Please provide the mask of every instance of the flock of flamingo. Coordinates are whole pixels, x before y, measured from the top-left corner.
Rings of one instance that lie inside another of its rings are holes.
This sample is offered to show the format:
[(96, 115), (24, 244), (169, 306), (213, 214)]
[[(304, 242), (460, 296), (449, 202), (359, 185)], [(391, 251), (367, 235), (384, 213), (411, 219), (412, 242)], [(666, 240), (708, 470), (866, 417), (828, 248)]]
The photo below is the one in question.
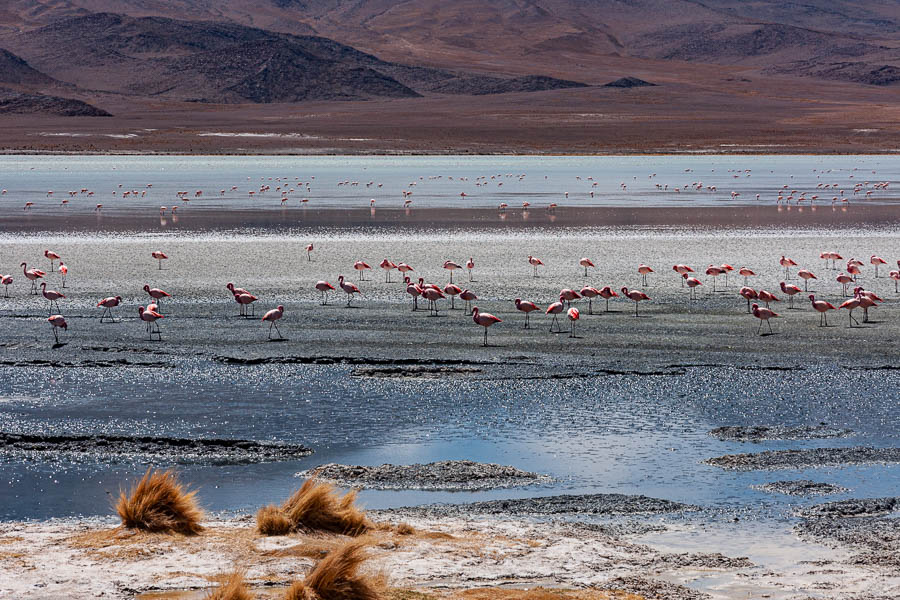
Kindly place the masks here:
[[(453, 283), (453, 273), (464, 268), (468, 271), (468, 281), (473, 282), (474, 257), (463, 265), (448, 259), (441, 265), (449, 274), (449, 283), (443, 286), (425, 282), (423, 277), (412, 280), (413, 267), (406, 263), (395, 263), (386, 258), (378, 266), (385, 272), (385, 283), (392, 283), (391, 274), (395, 269), (400, 273), (405, 291), (411, 298), (412, 311), (419, 311), (419, 299), (427, 301), (429, 314), (436, 317), (439, 313), (438, 302), (449, 298), (451, 310), (455, 308), (456, 297), (465, 302), (465, 313), (484, 330), (483, 345), (488, 346), (488, 328), (503, 320), (471, 304), (479, 298), (473, 291)], [(582, 313), (573, 303), (584, 299), (588, 304), (588, 314), (593, 314), (593, 299), (602, 298), (609, 313), (609, 300), (620, 296), (634, 302), (634, 316), (639, 316), (639, 302), (652, 300), (644, 291), (622, 287), (618, 292), (610, 286), (599, 288), (587, 285), (578, 290), (566, 288), (560, 290), (557, 301), (544, 308), (532, 301), (514, 298), (515, 309), (524, 314), (524, 329), (530, 329), (530, 313), (540, 311), (552, 316), (549, 332), (563, 333), (559, 315), (569, 320), (569, 337), (576, 337), (576, 325)], [(851, 296), (837, 306), (808, 293), (812, 309), (820, 313), (819, 326), (827, 327), (827, 312), (834, 310), (848, 310), (848, 328), (860, 323), (853, 315), (855, 309), (863, 309), (863, 322), (869, 322), (868, 311), (884, 301), (881, 297), (857, 284), (865, 262), (850, 257), (843, 272), (835, 277), (843, 297)], [(780, 316), (769, 305), (782, 300), (775, 293), (747, 285), (756, 273), (746, 266), (736, 269), (728, 264), (710, 265), (703, 271), (711, 280), (715, 292), (717, 279), (724, 276), (726, 289), (730, 272), (744, 278), (744, 284), (737, 293), (747, 302), (747, 312), (759, 321), (756, 332), (760, 335), (764, 324), (772, 334), (771, 320)], [(54, 307), (60, 312), (59, 300), (67, 298), (63, 293), (48, 288), (44, 279), (48, 273), (23, 262), (21, 266), (25, 279), (31, 283), (31, 295), (41, 294), (49, 303), (49, 321), (56, 343), (60, 343), (58, 329), (67, 330), (68, 324), (63, 314), (52, 314)], [(165, 318), (159, 305), (172, 294), (146, 284), (142, 289), (149, 297), (147, 306), (138, 306), (137, 313), (151, 339), (161, 340), (159, 321)], [(793, 310), (794, 296), (808, 291), (809, 281), (819, 279), (810, 269), (797, 269), (796, 276), (804, 281), (804, 288), (787, 282), (797, 262), (782, 255), (778, 263), (784, 270), (784, 280), (778, 285)], [(247, 290), (228, 282), (225, 286), (244, 317), (254, 317), (254, 303), (260, 299)], [(697, 288), (705, 284), (695, 275), (695, 270), (686, 264), (674, 264), (672, 269), (688, 291), (691, 302), (695, 301)], [(96, 306), (103, 309), (99, 322), (116, 322), (112, 311), (122, 303), (122, 295), (100, 298)], [(268, 339), (272, 339), (273, 331), (282, 339), (277, 322), (284, 316), (285, 306), (279, 305), (263, 314), (261, 321), (268, 324)], [(50, 272), (57, 272), (63, 289), (69, 270), (57, 252), (45, 249), (44, 256), (50, 263)], [(355, 295), (363, 295), (358, 286), (339, 274), (337, 285), (346, 296), (346, 306), (351, 307)], [(328, 294), (338, 289), (328, 281), (319, 280), (313, 286), (321, 295), (321, 305), (328, 305)], [(837, 270), (837, 261), (845, 260), (837, 252), (822, 252), (820, 256), (827, 270)], [(365, 273), (373, 268), (362, 259), (352, 264), (361, 281), (366, 281)], [(648, 286), (648, 277), (656, 271), (642, 262), (636, 270), (641, 277), (643, 287)], [(868, 261), (874, 268), (874, 277), (879, 278), (879, 267), (888, 264), (883, 258), (873, 254)], [(527, 260), (536, 279), (544, 261), (534, 256), (528, 256)], [(900, 293), (900, 259), (896, 269), (887, 274), (895, 283), (895, 292)], [(593, 261), (586, 257), (577, 261), (587, 278), (589, 269), (596, 268)], [(160, 250), (150, 253), (160, 269), (169, 256)], [(0, 284), (5, 285), (5, 297), (9, 297), (9, 287), (14, 281), (11, 275), (0, 275)], [(308, 262), (312, 260), (314, 244), (305, 247)]]

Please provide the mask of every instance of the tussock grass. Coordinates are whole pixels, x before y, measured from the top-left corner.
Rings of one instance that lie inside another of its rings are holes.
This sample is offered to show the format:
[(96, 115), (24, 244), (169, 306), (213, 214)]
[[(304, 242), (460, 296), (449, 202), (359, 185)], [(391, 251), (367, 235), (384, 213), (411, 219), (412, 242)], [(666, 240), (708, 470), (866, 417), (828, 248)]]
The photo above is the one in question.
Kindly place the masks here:
[(413, 535), (417, 532), (414, 527), (407, 523), (401, 523), (396, 526), (396, 530), (397, 534), (406, 536), (409, 535)]
[(204, 600), (253, 600), (253, 596), (251, 595), (244, 582), (244, 573), (240, 571), (236, 571), (229, 576), (220, 586), (211, 590), (205, 595)]
[(382, 600), (386, 588), (385, 577), (362, 574), (358, 572), (360, 566), (367, 558), (365, 540), (352, 540), (333, 551), (315, 565), (311, 572), (301, 581), (294, 582), (284, 596), (285, 600)]
[(178, 480), (174, 472), (170, 470), (165, 471), (149, 469), (137, 484), (133, 485), (129, 492), (121, 491), (116, 506), (116, 510), (122, 520), (123, 526), (130, 529), (169, 533), (174, 532), (192, 536), (203, 530), (200, 524), (203, 514), (196, 501), (196, 490), (188, 491)]
[(355, 536), (361, 535), (373, 529), (374, 525), (369, 521), (364, 512), (356, 506), (356, 491), (351, 491), (341, 497), (331, 484), (309, 478), (280, 508), (273, 506), (266, 506), (257, 513), (257, 530), (264, 535), (281, 535), (299, 530), (318, 531)]

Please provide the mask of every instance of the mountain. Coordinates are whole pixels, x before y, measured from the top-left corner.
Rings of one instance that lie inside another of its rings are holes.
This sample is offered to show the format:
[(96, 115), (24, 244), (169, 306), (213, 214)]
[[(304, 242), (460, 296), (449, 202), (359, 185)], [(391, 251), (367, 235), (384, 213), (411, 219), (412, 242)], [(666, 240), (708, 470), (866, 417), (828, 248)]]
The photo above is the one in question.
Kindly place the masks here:
[(18, 56), (6, 50), (0, 48), (0, 84), (43, 85), (48, 85), (54, 83), (53, 79), (31, 67), (27, 62)]
[(76, 116), (99, 117), (108, 117), (113, 115), (105, 111), (83, 101), (44, 94), (25, 93), (6, 88), (0, 87), (0, 115), (8, 114), (29, 115), (39, 114), (72, 117)]

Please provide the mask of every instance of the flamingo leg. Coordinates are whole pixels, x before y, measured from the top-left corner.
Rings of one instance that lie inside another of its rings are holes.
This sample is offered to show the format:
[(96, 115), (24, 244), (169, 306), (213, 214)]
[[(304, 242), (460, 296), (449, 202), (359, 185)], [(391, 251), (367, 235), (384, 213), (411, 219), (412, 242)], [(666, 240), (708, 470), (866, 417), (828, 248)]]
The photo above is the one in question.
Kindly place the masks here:
[(487, 342), (487, 335), (488, 329), (486, 326), (484, 329), (484, 341), (483, 345), (486, 347), (488, 345)]
[(529, 327), (529, 313), (526, 312), (525, 320), (524, 329), (528, 329)]
[(58, 337), (57, 328), (51, 325), (54, 334), (55, 342), (56, 343), (58, 343)]

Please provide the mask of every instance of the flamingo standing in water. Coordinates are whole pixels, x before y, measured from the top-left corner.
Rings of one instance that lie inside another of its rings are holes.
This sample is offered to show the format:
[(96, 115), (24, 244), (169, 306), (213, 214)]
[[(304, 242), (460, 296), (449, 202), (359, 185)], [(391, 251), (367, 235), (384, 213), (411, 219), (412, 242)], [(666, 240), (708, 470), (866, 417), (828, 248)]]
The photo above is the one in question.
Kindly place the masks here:
[(726, 272), (720, 267), (713, 265), (709, 265), (706, 271), (707, 275), (713, 278), (714, 285), (713, 292), (717, 291), (716, 290), (716, 281), (718, 276), (719, 276)]
[(827, 327), (827, 311), (832, 310), (836, 310), (836, 307), (826, 301), (816, 299), (814, 294), (810, 294), (809, 296), (813, 309), (821, 313), (819, 327)]
[(575, 327), (576, 321), (578, 321), (580, 317), (580, 314), (577, 308), (573, 307), (568, 309), (567, 313), (567, 317), (570, 321), (570, 338), (574, 338), (577, 337), (575, 333)]
[(269, 322), (270, 326), (268, 332), (268, 339), (271, 339), (272, 327), (278, 334), (278, 339), (283, 339), (282, 335), (277, 325), (277, 321), (283, 317), (284, 312), (284, 308), (281, 304), (274, 309), (267, 311), (261, 320), (264, 322)]
[(754, 303), (751, 308), (753, 316), (760, 320), (757, 332), (759, 334), (763, 323), (765, 322), (768, 326), (770, 334), (773, 333), (770, 321), (768, 321), (772, 318), (781, 316), (768, 308), (760, 308), (758, 304)]
[(0, 284), (5, 285), (5, 298), (9, 298), (8, 288), (13, 282), (13, 277), (8, 275), (4, 276), (5, 275), (0, 275)]
[(564, 299), (568, 307), (570, 307), (572, 301), (576, 300), (581, 298), (580, 294), (574, 290), (567, 288), (565, 288), (560, 291), (560, 297)]
[(364, 272), (372, 268), (368, 264), (361, 260), (354, 262), (353, 268), (359, 272), (360, 276), (360, 281), (365, 281)]
[(358, 287), (356, 285), (349, 282), (345, 282), (343, 274), (338, 277), (339, 285), (342, 289), (347, 295), (347, 307), (350, 307), (353, 296), (354, 293), (358, 294), (362, 294)]
[(765, 290), (758, 290), (758, 299), (764, 303), (765, 303), (767, 309), (770, 302), (776, 302), (781, 300), (772, 293)]
[(155, 300), (159, 303), (163, 297), (172, 297), (169, 293), (157, 288), (151, 288), (146, 283), (143, 290)]
[(65, 319), (62, 315), (57, 314), (49, 316), (47, 320), (51, 324), (51, 328), (54, 334), (55, 343), (59, 345), (58, 329), (62, 329), (67, 331), (67, 323)]
[(44, 251), (44, 256), (49, 260), (51, 264), (50, 271), (54, 271), (54, 262), (61, 259), (59, 254), (48, 249)]
[(893, 270), (889, 272), (889, 278), (895, 281), (895, 293), (900, 293), (900, 289), (898, 289), (898, 282), (900, 282), (900, 270)]
[(474, 301), (478, 299), (477, 295), (469, 289), (465, 289), (462, 293), (460, 293), (459, 297), (466, 302), (466, 310), (468, 311), (472, 301)]
[(553, 318), (551, 322), (550, 331), (552, 334), (554, 325), (555, 324), (557, 328), (557, 333), (562, 331), (558, 321), (558, 315), (562, 313), (564, 309), (564, 300), (563, 296), (560, 296), (558, 301), (549, 305), (544, 314), (552, 314)]
[(105, 309), (101, 315), (100, 320), (101, 324), (104, 322), (104, 318), (108, 318), (109, 322), (116, 322), (112, 313), (112, 308), (117, 307), (121, 302), (121, 296), (116, 296), (114, 297), (108, 297), (101, 300), (97, 303), (97, 307), (102, 307)]
[(472, 276), (472, 272), (475, 266), (474, 260), (471, 256), (466, 264), (466, 267), (468, 271), (468, 278), (469, 282), (472, 282), (473, 280)]
[(687, 285), (690, 291), (690, 298), (692, 302), (696, 299), (695, 292), (695, 288), (703, 284), (699, 279), (690, 276), (685, 272), (682, 276), (683, 280)]
[(451, 310), (455, 310), (455, 297), (462, 293), (463, 289), (454, 284), (447, 284), (443, 289), (444, 294), (448, 295), (451, 299)]
[(874, 265), (875, 269), (875, 278), (878, 278), (878, 269), (879, 265), (887, 264), (887, 261), (880, 257), (873, 254), (870, 258), (870, 264)]
[(159, 270), (162, 270), (162, 261), (168, 259), (168, 256), (164, 252), (156, 250), (158, 251), (152, 251), (151, 256), (158, 261), (158, 266)]
[(836, 281), (842, 284), (842, 296), (846, 296), (847, 294), (848, 285), (854, 281), (853, 278), (843, 273), (842, 273), (837, 276)]
[[(235, 294), (234, 297), (235, 301), (239, 304), (240, 308), (239, 316), (249, 317), (250, 316), (255, 316), (255, 310), (252, 303), (258, 300), (257, 296), (247, 293), (242, 293), (240, 294)], [(249, 306), (251, 310), (251, 315), (247, 315), (247, 307)]]
[(37, 279), (43, 278), (46, 274), (45, 272), (41, 270), (36, 268), (28, 269), (27, 265), (24, 261), (20, 266), (23, 268), (23, 272), (26, 278), (30, 280), (32, 284), (31, 289), (31, 295), (37, 295), (37, 285), (36, 283)]
[(756, 276), (756, 273), (752, 270), (746, 267), (741, 267), (738, 272), (744, 279), (744, 285), (746, 286), (748, 282), (748, 278), (751, 277)]
[(739, 290), (739, 294), (747, 300), (747, 314), (751, 313), (751, 301), (759, 299), (758, 293), (752, 288), (745, 286)]
[(734, 267), (732, 265), (725, 263), (720, 266), (725, 276), (725, 287), (728, 288), (728, 276), (729, 272), (734, 271)]
[(609, 299), (613, 297), (618, 297), (618, 293), (609, 286), (605, 286), (599, 290), (599, 296), (605, 299), (606, 305), (605, 312), (609, 312)]
[(864, 314), (863, 323), (869, 323), (868, 309), (874, 307), (878, 306), (877, 302), (883, 302), (883, 299), (878, 296), (874, 292), (866, 291), (861, 287), (857, 287), (854, 291), (855, 295), (860, 301), (860, 307), (863, 308)]
[(307, 245), (305, 249), (307, 254), (308, 262), (311, 262), (311, 254), (314, 249), (314, 245), (311, 243)]
[(50, 304), (50, 310), (48, 311), (48, 315), (52, 313), (52, 308), (55, 303), (57, 310), (59, 310), (58, 299), (65, 298), (66, 296), (59, 292), (54, 290), (46, 290), (46, 282), (42, 282), (41, 286), (41, 292), (45, 299), (49, 300)]
[(623, 295), (627, 297), (633, 301), (635, 306), (635, 317), (639, 316), (638, 313), (638, 302), (645, 300), (650, 300), (650, 297), (643, 292), (636, 290), (629, 290), (626, 286), (621, 289)]
[(599, 290), (591, 286), (586, 286), (581, 289), (580, 293), (583, 298), (587, 298), (589, 301), (589, 314), (593, 315), (592, 308), (592, 299), (601, 295)]
[(496, 323), (502, 322), (502, 320), (492, 314), (481, 312), (477, 306), (472, 309), (473, 317), (473, 322), (484, 327), (484, 341), (483, 345), (487, 347), (487, 331), (489, 327)]
[(58, 268), (58, 272), (60, 273), (62, 287), (65, 288), (66, 286), (66, 280), (68, 272), (68, 268), (61, 260)]
[(386, 257), (379, 265), (385, 272), (385, 283), (391, 283), (390, 276), (391, 270), (396, 269), (397, 265), (388, 259)]
[(638, 272), (642, 277), (642, 287), (647, 287), (647, 275), (654, 272), (652, 268), (645, 264), (641, 263), (638, 267)]
[(525, 314), (525, 320), (524, 329), (529, 329), (529, 314), (534, 311), (540, 310), (538, 306), (532, 302), (528, 301), (524, 301), (519, 298), (515, 298), (515, 303), (516, 309)]
[[(151, 305), (146, 310), (144, 306), (140, 306), (138, 310), (140, 318), (147, 323), (146, 328), (148, 332), (151, 340), (154, 333), (158, 336), (158, 340), (161, 340), (161, 334), (159, 328), (158, 320), (164, 318), (162, 314), (158, 313), (153, 307), (155, 305)], [(153, 327), (155, 324), (155, 331)]]
[(417, 301), (423, 290), (416, 284), (412, 283), (409, 276), (405, 276), (404, 280), (407, 286), (405, 291), (412, 296), (413, 302), (413, 306), (412, 311), (417, 311)]
[(798, 277), (804, 279), (804, 291), (808, 291), (808, 281), (812, 279), (818, 279), (810, 270), (802, 269), (797, 272)]
[(453, 283), (453, 271), (457, 270), (462, 268), (462, 266), (450, 260), (446, 260), (443, 264), (443, 269), (449, 270), (450, 274), (450, 283)]
[(323, 306), (327, 305), (327, 298), (328, 292), (336, 289), (333, 285), (326, 281), (320, 280), (315, 284), (315, 288), (322, 293), (322, 304)]
[(793, 297), (801, 292), (800, 288), (792, 284), (786, 284), (784, 281), (780, 282), (780, 287), (783, 293), (789, 296), (789, 309), (793, 309)]
[(539, 276), (537, 270), (538, 266), (542, 266), (545, 264), (541, 260), (530, 255), (528, 257), (528, 261), (533, 267), (533, 275), (536, 279)]
[(797, 266), (797, 263), (791, 259), (786, 257), (782, 255), (779, 261), (780, 265), (785, 269), (785, 279), (790, 279), (789, 275), (789, 271), (790, 267)]
[(590, 266), (590, 268), (595, 268), (594, 264), (589, 258), (585, 257), (579, 260), (579, 265), (584, 267), (584, 276), (587, 277), (588, 275), (587, 270)]
[(427, 287), (422, 291), (422, 296), (429, 301), (429, 306), (430, 316), (438, 316), (438, 310), (436, 302), (440, 299), (446, 298), (445, 297), (444, 293), (438, 289), (433, 287)]
[(681, 278), (681, 286), (684, 287), (685, 283), (684, 275), (689, 274), (694, 272), (692, 268), (687, 265), (681, 264), (675, 264), (672, 268)]
[(852, 328), (855, 321), (859, 326), (859, 322), (852, 316), (852, 311), (859, 307), (861, 303), (860, 298), (857, 296), (842, 303), (839, 308), (843, 309), (847, 309), (849, 317), (848, 326)]

